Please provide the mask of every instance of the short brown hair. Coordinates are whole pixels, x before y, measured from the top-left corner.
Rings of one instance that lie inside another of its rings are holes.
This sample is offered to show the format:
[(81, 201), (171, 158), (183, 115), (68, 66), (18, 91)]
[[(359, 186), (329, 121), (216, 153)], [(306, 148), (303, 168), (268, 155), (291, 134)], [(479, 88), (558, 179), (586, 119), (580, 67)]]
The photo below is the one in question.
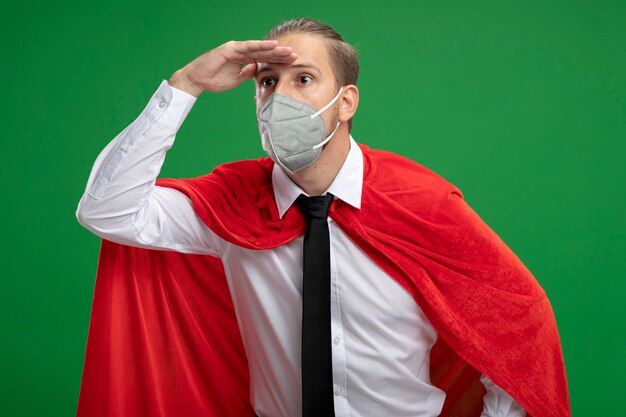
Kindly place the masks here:
[[(265, 36), (264, 40), (275, 39), (288, 34), (299, 33), (309, 33), (320, 37), (328, 42), (329, 48), (330, 63), (337, 83), (337, 91), (340, 86), (352, 84), (356, 85), (359, 72), (359, 61), (358, 54), (355, 48), (344, 40), (341, 35), (328, 25), (309, 18), (300, 18), (286, 21), (276, 26)], [(349, 131), (352, 125), (352, 118), (348, 122)]]

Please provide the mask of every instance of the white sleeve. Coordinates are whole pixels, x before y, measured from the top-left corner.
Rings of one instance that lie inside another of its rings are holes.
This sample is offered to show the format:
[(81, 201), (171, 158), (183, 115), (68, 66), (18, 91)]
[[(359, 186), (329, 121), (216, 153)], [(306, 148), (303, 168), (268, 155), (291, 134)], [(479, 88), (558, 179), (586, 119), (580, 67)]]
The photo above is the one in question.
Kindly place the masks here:
[(483, 399), (483, 410), (480, 417), (522, 417), (526, 416), (526, 411), (506, 392), (485, 376), (481, 375), (480, 379), (487, 391)]
[(80, 224), (102, 238), (131, 246), (219, 256), (223, 241), (202, 222), (196, 214), (188, 197), (174, 189), (154, 186), (166, 153), (172, 147), (177, 132), (196, 101), (196, 97), (169, 85), (164, 79), (140, 115), (111, 141), (98, 156), (90, 174), (86, 188), (77, 208), (76, 215)]

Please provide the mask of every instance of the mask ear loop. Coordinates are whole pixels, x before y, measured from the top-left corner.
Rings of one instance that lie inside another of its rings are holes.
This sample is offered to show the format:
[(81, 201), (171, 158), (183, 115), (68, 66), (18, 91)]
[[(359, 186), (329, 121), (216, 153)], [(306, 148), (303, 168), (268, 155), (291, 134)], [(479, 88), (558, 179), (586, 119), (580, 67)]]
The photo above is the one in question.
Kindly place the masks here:
[(337, 94), (329, 103), (312, 115), (309, 117), (312, 119), (318, 116), (319, 115), (327, 109), (337, 100), (343, 89), (343, 86), (342, 86)]
[[(343, 86), (342, 86), (335, 97), (325, 106), (317, 112), (309, 117), (312, 119), (316, 117), (327, 109), (337, 100), (341, 93), (343, 89)], [(333, 136), (337, 130), (341, 122), (339, 120), (337, 124), (337, 125), (333, 131), (325, 140), (318, 144), (312, 147), (313, 150), (317, 149), (321, 147), (327, 143)]]
[(325, 140), (318, 144), (312, 147), (312, 149), (317, 149), (327, 143), (333, 136), (337, 130), (341, 122), (339, 120), (337, 124), (337, 125), (333, 131)]

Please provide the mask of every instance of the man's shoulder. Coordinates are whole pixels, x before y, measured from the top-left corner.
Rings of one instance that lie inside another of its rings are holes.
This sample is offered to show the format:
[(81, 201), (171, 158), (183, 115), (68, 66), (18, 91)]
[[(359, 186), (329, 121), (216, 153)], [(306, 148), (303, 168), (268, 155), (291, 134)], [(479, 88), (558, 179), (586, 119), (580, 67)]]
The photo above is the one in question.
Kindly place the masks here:
[(269, 157), (260, 157), (256, 159), (247, 159), (239, 160), (228, 162), (223, 163), (216, 166), (213, 171), (218, 172), (225, 171), (233, 174), (237, 172), (241, 174), (244, 174), (250, 171), (264, 171), (271, 170), (273, 163)]
[(366, 145), (359, 144), (363, 152), (364, 160), (364, 178), (371, 186), (388, 193), (408, 191), (423, 192), (442, 194), (446, 194), (450, 192), (457, 192), (461, 194), (459, 189), (439, 174), (419, 163), (405, 156), (393, 152), (377, 149), (373, 149)]
[(252, 198), (260, 192), (268, 190), (271, 185), (271, 175), (273, 162), (267, 157), (255, 159), (247, 159), (223, 163), (218, 165), (210, 172), (196, 177), (175, 179), (169, 178), (162, 178), (157, 181), (157, 185), (174, 188), (187, 194), (211, 195), (214, 200), (220, 196), (228, 198), (242, 197), (246, 194), (251, 194), (245, 198)]
[(233, 181), (237, 182), (256, 183), (261, 184), (271, 180), (271, 175), (273, 163), (269, 157), (262, 157), (257, 159), (247, 159), (227, 162), (217, 165), (211, 172), (196, 178), (200, 180), (215, 180), (231, 182)]

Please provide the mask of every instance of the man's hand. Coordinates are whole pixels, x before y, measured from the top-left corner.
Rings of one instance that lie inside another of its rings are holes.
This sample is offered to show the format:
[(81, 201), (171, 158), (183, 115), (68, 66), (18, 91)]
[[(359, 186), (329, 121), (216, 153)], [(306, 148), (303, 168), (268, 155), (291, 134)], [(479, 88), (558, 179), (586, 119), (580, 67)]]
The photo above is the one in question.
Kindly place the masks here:
[(248, 41), (229, 41), (205, 53), (174, 73), (168, 82), (172, 86), (187, 92), (197, 97), (204, 91), (217, 92), (225, 91), (236, 87), (246, 80), (255, 76), (258, 62), (284, 64), (292, 64), (297, 58), (291, 47), (278, 46), (277, 40), (250, 40)]

